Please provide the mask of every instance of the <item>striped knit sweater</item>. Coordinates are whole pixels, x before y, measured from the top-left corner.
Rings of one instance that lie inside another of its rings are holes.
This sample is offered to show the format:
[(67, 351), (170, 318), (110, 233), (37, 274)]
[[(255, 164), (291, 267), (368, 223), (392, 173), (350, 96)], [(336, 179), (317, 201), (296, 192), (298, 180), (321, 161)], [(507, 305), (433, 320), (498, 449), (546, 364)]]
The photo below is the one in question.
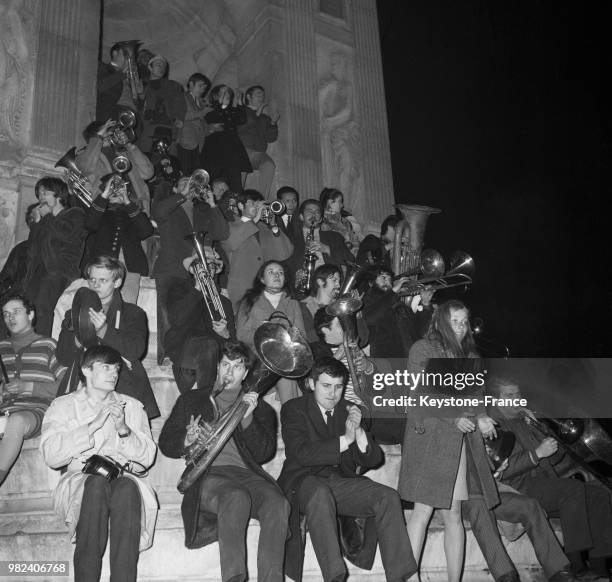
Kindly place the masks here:
[(20, 349), (16, 350), (11, 338), (0, 340), (0, 355), (6, 369), (9, 380), (19, 379), (25, 382), (33, 382), (33, 391), (26, 390), (20, 394), (25, 395), (41, 396), (50, 398), (54, 397), (61, 378), (66, 368), (59, 363), (56, 357), (56, 341), (51, 338), (35, 335), (33, 341)]

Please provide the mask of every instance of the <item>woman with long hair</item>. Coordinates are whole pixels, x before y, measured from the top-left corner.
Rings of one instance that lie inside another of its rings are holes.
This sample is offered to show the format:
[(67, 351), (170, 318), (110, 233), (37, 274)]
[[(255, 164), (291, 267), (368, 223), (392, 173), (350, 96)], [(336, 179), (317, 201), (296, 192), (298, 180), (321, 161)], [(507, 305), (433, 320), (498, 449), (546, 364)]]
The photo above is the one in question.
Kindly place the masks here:
[[(271, 260), (264, 263), (260, 268), (255, 278), (253, 287), (245, 294), (239, 305), (236, 321), (237, 338), (245, 343), (254, 351), (254, 337), (256, 329), (266, 322), (274, 312), (282, 312), (293, 326), (297, 327), (306, 337), (302, 313), (299, 303), (291, 297), (288, 285), (289, 280), (284, 265), (277, 261)], [(282, 403), (299, 395), (296, 381), (281, 377), (276, 386), (278, 398)], [(274, 322), (282, 322), (282, 319), (275, 319)]]
[[(490, 508), (499, 502), (497, 491), (486, 455), (483, 438), (492, 438), (496, 434), (493, 420), (488, 417), (483, 406), (474, 408), (447, 408), (435, 416), (426, 416), (418, 409), (410, 409), (404, 437), (399, 482), (399, 492), (402, 499), (414, 502), (414, 508), (408, 522), (408, 531), (415, 557), (419, 563), (427, 530), (434, 508), (440, 508), (444, 523), (444, 544), (449, 582), (460, 582), (464, 555), (465, 535), (461, 514), (461, 501), (468, 499), (468, 495), (482, 495)], [(469, 322), (469, 311), (461, 301), (451, 300), (440, 305), (435, 312), (425, 338), (416, 342), (409, 351), (408, 372), (416, 374), (431, 370), (432, 359), (463, 358), (466, 365), (451, 366), (458, 373), (468, 367), (474, 370), (478, 355)], [(483, 393), (480, 389), (466, 394), (466, 390), (455, 392), (463, 387), (459, 384), (451, 389), (454, 396), (467, 396), (477, 399)], [(442, 397), (443, 388), (429, 386), (429, 390), (435, 390)], [(420, 580), (416, 574), (410, 581)]]

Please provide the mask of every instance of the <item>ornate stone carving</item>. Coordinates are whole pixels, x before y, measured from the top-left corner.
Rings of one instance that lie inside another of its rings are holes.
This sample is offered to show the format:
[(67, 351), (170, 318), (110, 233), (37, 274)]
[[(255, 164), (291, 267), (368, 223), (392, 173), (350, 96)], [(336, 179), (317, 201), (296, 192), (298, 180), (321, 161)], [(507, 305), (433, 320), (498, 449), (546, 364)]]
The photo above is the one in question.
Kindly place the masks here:
[(345, 196), (345, 204), (357, 217), (363, 218), (365, 209), (364, 204), (363, 179), (361, 171), (361, 129), (355, 103), (352, 76), (352, 57), (348, 51), (332, 47), (328, 54), (323, 54), (319, 61), (327, 62), (327, 66), (320, 75), (319, 90), (319, 108), (321, 132), (321, 146), (323, 166), (323, 177), (325, 186), (339, 188)]
[(18, 193), (0, 186), (0, 265), (3, 265), (15, 242), (15, 235), (18, 210)]
[(31, 69), (29, 60), (30, 52), (27, 41), (28, 37), (26, 23), (32, 21), (32, 12), (27, 1), (21, 0), (7, 0), (0, 3), (0, 159), (20, 162), (25, 155), (27, 137), (24, 119)]

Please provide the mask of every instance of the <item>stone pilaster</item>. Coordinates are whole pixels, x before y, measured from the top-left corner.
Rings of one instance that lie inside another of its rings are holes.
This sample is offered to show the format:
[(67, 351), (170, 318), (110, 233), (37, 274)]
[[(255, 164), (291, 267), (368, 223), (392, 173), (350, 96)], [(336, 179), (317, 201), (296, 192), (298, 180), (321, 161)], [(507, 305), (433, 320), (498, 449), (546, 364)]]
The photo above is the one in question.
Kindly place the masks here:
[(322, 187), (321, 160), (317, 87), (318, 87), (314, 22), (313, 2), (300, 0), (287, 0), (285, 4), (285, 42), (288, 118), (284, 122), (288, 125), (290, 161), (292, 165), (293, 184), (300, 192), (302, 200), (309, 197), (318, 197)]
[(371, 220), (379, 222), (386, 216), (393, 212), (394, 199), (391, 160), (384, 87), (382, 60), (375, 0), (359, 0), (350, 4), (353, 13), (355, 73), (355, 89), (363, 122), (361, 130), (363, 147), (362, 168), (365, 185), (367, 213)]

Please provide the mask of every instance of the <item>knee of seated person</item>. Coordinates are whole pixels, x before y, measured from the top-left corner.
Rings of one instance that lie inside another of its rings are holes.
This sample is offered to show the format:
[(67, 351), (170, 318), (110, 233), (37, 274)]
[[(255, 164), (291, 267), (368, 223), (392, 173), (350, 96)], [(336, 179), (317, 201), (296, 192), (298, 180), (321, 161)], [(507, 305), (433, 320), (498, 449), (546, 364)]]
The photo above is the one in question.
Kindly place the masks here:
[(307, 514), (321, 504), (334, 503), (333, 495), (327, 484), (321, 480), (316, 480), (318, 481), (309, 483), (307, 499), (304, 499), (305, 504), (301, 511)]
[(22, 411), (24, 412), (17, 412), (10, 414), (7, 420), (5, 432), (8, 435), (16, 437), (23, 437), (31, 428), (34, 418), (30, 412)]
[(123, 476), (118, 478), (113, 482), (111, 487), (113, 493), (113, 497), (120, 496), (118, 497), (124, 498), (139, 499), (140, 496), (137, 485), (132, 479), (128, 477)]
[(227, 507), (237, 511), (246, 510), (250, 511), (251, 505), (251, 499), (249, 494), (246, 490), (238, 488), (229, 488), (220, 493), (220, 502)]
[(395, 490), (390, 487), (382, 486), (378, 488), (375, 494), (376, 496), (376, 501), (377, 505), (384, 505), (391, 508), (398, 508), (398, 511), (401, 511), (401, 502), (399, 496)]

